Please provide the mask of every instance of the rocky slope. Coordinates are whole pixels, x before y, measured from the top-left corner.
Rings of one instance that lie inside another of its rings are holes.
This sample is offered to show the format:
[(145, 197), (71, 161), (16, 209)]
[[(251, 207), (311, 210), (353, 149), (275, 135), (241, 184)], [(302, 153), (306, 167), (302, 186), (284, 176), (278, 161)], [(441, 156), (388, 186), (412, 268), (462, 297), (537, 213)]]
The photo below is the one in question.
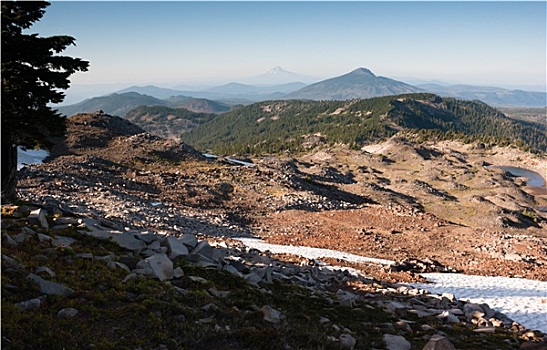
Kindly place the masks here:
[[(444, 269), (476, 274), (520, 276), (545, 280), (545, 214), (536, 209), (547, 201), (542, 193), (528, 193), (521, 180), (487, 169), (484, 163), (506, 158), (525, 167), (545, 169), (545, 159), (513, 149), (476, 149), (456, 143), (416, 146), (398, 138), (363, 151), (327, 147), (297, 159), (254, 159), (254, 166), (236, 166), (220, 158), (212, 163), (186, 145), (125, 129), (124, 134), (109, 128), (121, 120), (98, 113), (75, 118), (61, 152), (47, 163), (21, 169), (19, 197), (26, 202), (2, 208), (2, 346), (7, 349), (43, 346), (53, 348), (284, 349), (288, 348), (431, 349), (443, 342), (446, 349), (522, 349), (545, 346), (542, 333), (529, 331), (488, 308), (462, 302), (449, 295), (439, 298), (397, 283), (421, 279), (416, 272)], [(399, 262), (390, 269), (379, 265), (354, 265), (360, 275), (326, 268), (325, 262), (305, 260), (293, 256), (265, 255), (244, 248), (234, 237), (262, 237), (271, 242), (326, 247)], [(102, 141), (90, 145), (95, 136)]]

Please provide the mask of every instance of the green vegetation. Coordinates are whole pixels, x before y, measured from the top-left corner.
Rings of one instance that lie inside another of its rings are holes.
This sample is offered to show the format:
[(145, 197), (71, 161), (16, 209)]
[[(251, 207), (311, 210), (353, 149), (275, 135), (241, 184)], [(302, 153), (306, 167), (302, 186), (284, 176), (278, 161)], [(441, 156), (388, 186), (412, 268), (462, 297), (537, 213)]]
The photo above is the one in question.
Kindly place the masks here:
[(182, 136), (184, 141), (199, 149), (225, 154), (258, 154), (284, 152), (299, 152), (322, 143), (330, 144), (341, 143), (357, 148), (369, 143), (387, 138), (401, 131), (409, 132), (417, 135), (418, 140), (435, 139), (457, 139), (466, 142), (487, 142), (491, 144), (507, 145), (512, 144), (528, 149), (539, 151), (547, 151), (547, 135), (545, 126), (533, 122), (516, 121), (506, 117), (497, 110), (483, 103), (475, 101), (463, 101), (451, 98), (442, 98), (432, 94), (422, 93), (344, 101), (268, 101), (237, 108), (220, 116)]

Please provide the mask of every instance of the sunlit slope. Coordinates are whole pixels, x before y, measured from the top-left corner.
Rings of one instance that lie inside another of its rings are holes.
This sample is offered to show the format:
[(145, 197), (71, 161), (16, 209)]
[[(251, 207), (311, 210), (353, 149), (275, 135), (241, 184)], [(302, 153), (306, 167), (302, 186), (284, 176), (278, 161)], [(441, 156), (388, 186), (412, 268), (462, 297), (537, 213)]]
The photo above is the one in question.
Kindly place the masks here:
[(319, 144), (342, 143), (358, 148), (393, 135), (401, 131), (409, 131), (417, 138), (458, 139), (468, 142), (478, 141), (498, 145), (511, 144), (542, 151), (547, 150), (547, 138), (545, 126), (529, 122), (518, 121), (508, 118), (497, 110), (481, 102), (465, 101), (424, 93), (342, 101), (267, 101), (236, 108), (194, 129), (181, 139), (199, 149), (230, 154), (256, 154), (289, 151), (294, 152), (306, 150)]

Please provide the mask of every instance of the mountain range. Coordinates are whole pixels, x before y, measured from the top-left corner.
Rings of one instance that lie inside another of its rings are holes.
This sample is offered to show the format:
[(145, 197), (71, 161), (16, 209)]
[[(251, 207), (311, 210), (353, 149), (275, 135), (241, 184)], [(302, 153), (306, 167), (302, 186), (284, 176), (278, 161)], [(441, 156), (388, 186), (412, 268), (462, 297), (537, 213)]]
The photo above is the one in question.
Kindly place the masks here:
[(407, 93), (430, 92), (445, 97), (453, 97), (469, 100), (478, 100), (496, 107), (543, 107), (547, 105), (547, 93), (533, 91), (509, 90), (500, 88), (465, 85), (420, 84), (416, 86), (385, 77), (377, 76), (366, 68), (359, 68), (346, 74), (308, 85), (302, 82), (291, 82), (286, 84), (287, 79), (302, 77), (277, 67), (267, 73), (261, 80), (257, 75), (255, 81), (274, 81), (273, 77), (278, 76), (278, 80), (285, 83), (276, 85), (253, 85), (234, 82), (195, 91), (158, 87), (153, 85), (141, 86), (132, 86), (107, 95), (88, 99), (73, 105), (57, 107), (62, 114), (68, 115), (99, 110), (115, 115), (123, 116), (132, 109), (141, 106), (166, 106), (174, 108), (186, 108), (195, 112), (220, 113), (227, 111), (234, 105), (245, 105), (268, 100), (345, 100), (394, 95)]
[(496, 107), (543, 107), (547, 106), (547, 93), (536, 91), (510, 90), (496, 87), (481, 86), (463, 85), (454, 85), (426, 84), (421, 84), (416, 86), (426, 91), (445, 96), (469, 100), (479, 100)]
[(57, 107), (58, 112), (66, 116), (71, 116), (80, 113), (87, 113), (101, 110), (105, 113), (118, 116), (125, 117), (127, 113), (136, 108), (143, 106), (161, 106), (175, 108), (183, 108), (193, 112), (216, 113), (221, 113), (230, 110), (230, 106), (221, 102), (204, 99), (185, 96), (173, 96), (167, 99), (162, 99), (132, 91), (130, 92), (115, 93), (105, 96), (90, 98), (73, 105)]

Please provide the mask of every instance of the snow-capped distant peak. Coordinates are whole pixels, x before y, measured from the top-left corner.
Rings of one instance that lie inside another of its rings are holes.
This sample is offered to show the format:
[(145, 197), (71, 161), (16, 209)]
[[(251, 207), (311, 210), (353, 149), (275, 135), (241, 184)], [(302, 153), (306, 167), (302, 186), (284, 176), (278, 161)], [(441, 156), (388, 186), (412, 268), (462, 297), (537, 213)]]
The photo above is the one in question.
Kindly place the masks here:
[(317, 81), (317, 79), (312, 77), (306, 76), (285, 70), (280, 66), (276, 66), (265, 73), (245, 79), (244, 82), (248, 84), (263, 85), (271, 85), (284, 84), (296, 82), (301, 82), (308, 83)]
[(289, 73), (289, 74), (291, 73), (285, 70), (281, 67), (280, 66), (276, 66), (267, 72), (267, 74), (278, 75), (286, 74)]

